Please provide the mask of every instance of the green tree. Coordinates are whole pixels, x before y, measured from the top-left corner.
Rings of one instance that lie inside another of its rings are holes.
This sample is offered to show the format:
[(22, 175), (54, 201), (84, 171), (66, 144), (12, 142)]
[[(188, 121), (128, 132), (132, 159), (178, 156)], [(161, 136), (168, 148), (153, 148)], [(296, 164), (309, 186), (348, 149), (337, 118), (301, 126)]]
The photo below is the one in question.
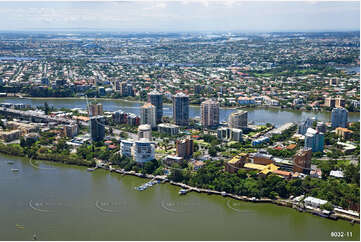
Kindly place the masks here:
[(215, 148), (214, 147), (210, 147), (208, 150), (209, 155), (213, 157), (215, 157), (217, 154), (217, 152)]
[(47, 116), (49, 113), (49, 107), (47, 102), (45, 102), (44, 105), (44, 111)]
[(327, 203), (320, 206), (321, 209), (325, 210), (332, 211), (334, 207), (333, 206), (330, 202), (327, 202)]

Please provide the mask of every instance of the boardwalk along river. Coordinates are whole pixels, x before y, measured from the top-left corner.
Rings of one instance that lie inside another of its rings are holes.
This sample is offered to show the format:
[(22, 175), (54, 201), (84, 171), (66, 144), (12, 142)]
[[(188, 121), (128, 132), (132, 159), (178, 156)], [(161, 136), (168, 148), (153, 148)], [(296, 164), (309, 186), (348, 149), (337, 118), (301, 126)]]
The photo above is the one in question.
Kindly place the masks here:
[[(134, 187), (146, 182), (145, 179), (129, 176), (123, 176), (103, 170), (88, 172), (85, 167), (71, 166), (48, 162), (39, 162), (0, 154), (0, 240), (32, 240), (34, 234), (41, 240), (340, 240), (331, 237), (331, 232), (352, 232), (352, 238), (345, 239), (359, 240), (360, 226), (341, 220), (335, 221), (296, 211), (296, 210), (271, 204), (260, 204), (238, 201), (224, 197), (191, 192), (184, 196), (178, 195), (179, 188), (168, 184), (158, 184), (144, 191), (136, 191)], [(11, 168), (18, 168), (19, 172), (12, 172)]]
[[(257, 124), (264, 124), (268, 122), (278, 126), (288, 122), (300, 122), (309, 117), (316, 117), (321, 121), (329, 122), (331, 119), (331, 112), (313, 112), (297, 111), (277, 109), (267, 108), (252, 108), (250, 109), (245, 109), (249, 111), (248, 116), (248, 120)], [(56, 108), (66, 108), (70, 109), (75, 108), (79, 108), (86, 109), (86, 103), (85, 99), (75, 98), (25, 98), (23, 99), (6, 97), (8, 98), (0, 98), (0, 102), (17, 103), (31, 104), (33, 106), (43, 106), (45, 102)], [(112, 111), (121, 110), (139, 115), (140, 113), (140, 107), (145, 103), (141, 102), (131, 102), (120, 100), (110, 100), (98, 99), (99, 102), (103, 104), (104, 111)], [(235, 109), (224, 108), (220, 108), (220, 121), (226, 121), (231, 113), (235, 111)], [(190, 118), (199, 117), (200, 115), (200, 106), (190, 106), (189, 110), (190, 114)], [(172, 105), (168, 104), (164, 104), (164, 109), (163, 111), (165, 116), (172, 116)], [(360, 113), (349, 113), (349, 121), (359, 121)]]

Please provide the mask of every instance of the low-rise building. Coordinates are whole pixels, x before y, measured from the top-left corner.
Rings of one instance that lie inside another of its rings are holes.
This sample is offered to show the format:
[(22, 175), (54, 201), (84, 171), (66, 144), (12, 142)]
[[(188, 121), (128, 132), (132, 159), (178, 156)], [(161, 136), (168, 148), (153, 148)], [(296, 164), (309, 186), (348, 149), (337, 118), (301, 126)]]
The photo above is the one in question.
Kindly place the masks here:
[(350, 130), (346, 128), (345, 128), (340, 127), (336, 128), (336, 134), (337, 136), (341, 136), (342, 138), (347, 140), (347, 139), (351, 138), (353, 132)]
[(279, 167), (280, 167), (280, 169), (288, 171), (293, 171), (293, 161), (285, 159), (281, 159), (281, 158), (274, 157), (273, 160), (274, 160), (274, 164)]
[(196, 161), (192, 163), (193, 165), (193, 169), (196, 171), (203, 167), (204, 166), (204, 162), (202, 161)]
[(350, 143), (338, 142), (337, 141), (336, 146), (339, 148), (341, 148), (343, 153), (347, 155), (348, 154), (349, 154), (353, 153), (356, 149), (357, 147), (354, 145)]
[(320, 199), (312, 197), (308, 197), (304, 199), (304, 204), (307, 206), (309, 206), (313, 208), (321, 208), (319, 207), (327, 203), (327, 201), (325, 200)]
[(256, 153), (253, 157), (253, 163), (256, 164), (266, 165), (274, 163), (274, 160), (272, 155), (260, 153)]
[(314, 178), (320, 178), (318, 179), (322, 178), (322, 170), (319, 168), (316, 167), (318, 166), (312, 165), (311, 166), (310, 176)]
[(294, 123), (290, 123), (292, 122), (284, 124), (278, 128), (272, 130), (267, 133), (266, 136), (270, 137), (274, 135), (278, 135), (282, 134), (288, 130), (292, 128), (297, 125)]
[(41, 126), (41, 124), (35, 123), (28, 123), (16, 121), (8, 121), (7, 124), (7, 128), (12, 129), (17, 129), (21, 131), (21, 135), (24, 135), (31, 132), (38, 132)]
[(330, 176), (338, 178), (343, 178), (344, 177), (344, 173), (342, 171), (338, 170), (333, 170), (331, 171), (330, 172)]
[(170, 166), (175, 163), (180, 163), (184, 160), (183, 157), (174, 156), (170, 155), (168, 155), (164, 160), (165, 164), (169, 166)]
[(158, 132), (160, 132), (160, 133), (169, 135), (173, 136), (178, 134), (179, 132), (179, 126), (173, 124), (167, 123), (160, 123), (162, 124), (158, 124)]
[(10, 142), (20, 138), (21, 134), (21, 131), (17, 129), (16, 130), (4, 131), (0, 131), (0, 138), (5, 142)]
[(251, 144), (253, 145), (251, 146), (255, 146), (267, 143), (270, 141), (269, 137), (260, 137), (260, 138), (253, 140), (252, 140)]
[(245, 169), (252, 170), (256, 170), (261, 171), (265, 169), (267, 167), (264, 165), (249, 163), (245, 163), (244, 166)]
[(242, 153), (238, 155), (232, 158), (232, 159), (225, 163), (225, 170), (230, 173), (234, 173), (238, 171), (238, 169), (242, 168), (244, 165), (244, 164), (249, 162), (249, 155), (245, 153)]
[(24, 137), (24, 140), (28, 143), (35, 143), (39, 138), (39, 134), (35, 133), (28, 133), (30, 134), (26, 134)]

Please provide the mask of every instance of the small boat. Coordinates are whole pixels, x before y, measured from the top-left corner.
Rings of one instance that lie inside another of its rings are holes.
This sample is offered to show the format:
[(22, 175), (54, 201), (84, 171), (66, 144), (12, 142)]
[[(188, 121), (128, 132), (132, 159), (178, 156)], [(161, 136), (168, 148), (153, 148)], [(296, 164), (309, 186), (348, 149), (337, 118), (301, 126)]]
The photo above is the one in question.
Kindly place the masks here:
[(19, 172), (19, 169), (14, 168), (12, 169), (10, 170), (14, 172)]
[(188, 191), (186, 189), (182, 189), (179, 191), (179, 195), (185, 195)]
[(142, 191), (146, 189), (146, 187), (142, 186), (138, 186), (140, 187), (135, 187), (135, 190)]
[(12, 161), (8, 161), (8, 164), (14, 164), (14, 162)]
[(90, 173), (91, 172), (96, 170), (96, 168), (89, 168), (87, 169)]

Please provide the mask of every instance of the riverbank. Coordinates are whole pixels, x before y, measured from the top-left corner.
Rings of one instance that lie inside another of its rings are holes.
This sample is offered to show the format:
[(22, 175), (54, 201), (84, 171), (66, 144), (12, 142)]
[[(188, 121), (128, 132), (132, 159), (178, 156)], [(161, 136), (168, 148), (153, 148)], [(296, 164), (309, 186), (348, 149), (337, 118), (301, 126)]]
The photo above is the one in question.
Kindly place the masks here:
[(282, 199), (258, 198), (253, 197), (241, 196), (234, 194), (213, 190), (194, 187), (182, 183), (178, 183), (170, 180), (165, 176), (155, 176), (151, 174), (146, 174), (138, 173), (134, 171), (126, 171), (122, 168), (121, 170), (110, 167), (103, 166), (102, 168), (111, 172), (115, 172), (124, 175), (129, 175), (139, 177), (139, 178), (154, 179), (161, 181), (162, 183), (169, 182), (171, 185), (180, 187), (185, 189), (185, 193), (191, 192), (204, 193), (211, 195), (216, 195), (225, 197), (229, 197), (233, 199), (246, 202), (263, 203), (271, 203), (280, 206), (291, 208), (296, 210), (300, 212), (307, 212), (321, 217), (330, 219), (334, 220), (341, 219), (348, 221), (352, 223), (356, 223), (360, 224), (360, 218), (353, 217), (342, 214), (336, 213), (332, 213), (328, 215), (324, 214), (322, 210), (314, 208), (309, 207), (305, 208), (300, 208), (299, 204), (290, 200)]
[[(85, 100), (85, 97), (81, 96), (82, 97), (37, 97), (25, 96), (21, 96), (25, 99), (44, 100), (50, 100), (54, 99), (61, 100), (76, 100), (80, 99)], [(103, 97), (95, 98), (90, 98), (89, 96), (88, 100), (95, 100), (114, 101), (119, 101), (131, 103), (145, 103), (145, 101), (137, 100), (132, 100), (120, 98), (107, 98)], [(222, 108), (227, 109), (238, 109), (242, 107), (237, 106), (231, 107), (221, 106)], [(198, 104), (191, 104), (188, 106), (193, 107), (199, 107), (202, 105)], [(164, 105), (172, 105), (172, 103), (170, 102), (163, 102)], [(20, 97), (14, 96), (7, 96), (10, 97), (18, 98)]]
[[(314, 112), (292, 111), (287, 111), (283, 109), (265, 108), (257, 107), (259, 108), (246, 108), (242, 110), (248, 111), (248, 119), (249, 123), (257, 125), (265, 125), (266, 123), (270, 123), (278, 127), (290, 122), (299, 123), (308, 118), (316, 117), (318, 121), (322, 121), (328, 123), (331, 119), (331, 112)], [(49, 107), (53, 107), (56, 109), (60, 109), (64, 108), (68, 110), (75, 108), (86, 110), (86, 103), (85, 99), (73, 99), (69, 100), (61, 99), (23, 99), (7, 97), (0, 98), (0, 102), (13, 104), (20, 103), (34, 107), (38, 106), (43, 107), (45, 102), (47, 102)], [(109, 101), (97, 100), (103, 104), (103, 111), (112, 112), (119, 110), (129, 113), (133, 113), (138, 116), (140, 116), (140, 107), (144, 103), (134, 102), (129, 102), (118, 100), (113, 100)], [(219, 116), (220, 122), (227, 122), (230, 114), (237, 110), (234, 109), (226, 108), (219, 108)], [(200, 117), (200, 107), (195, 107), (189, 106), (189, 118), (195, 119)], [(172, 110), (173, 106), (169, 104), (165, 104), (163, 110), (164, 117), (171, 117), (173, 113)], [(360, 118), (360, 113), (349, 113), (349, 122), (359, 122)]]
[[(74, 157), (65, 157), (60, 155), (54, 154), (37, 154), (35, 159), (41, 160), (69, 165), (73, 165), (82, 166), (88, 167), (88, 171), (93, 171), (97, 168), (100, 168), (125, 175), (129, 175), (136, 176), (142, 178), (155, 179), (160, 180), (163, 182), (168, 182), (172, 185), (178, 186), (186, 190), (186, 192), (191, 192), (204, 193), (216, 195), (220, 195), (225, 197), (229, 197), (237, 200), (251, 202), (271, 203), (282, 206), (294, 208), (299, 211), (299, 204), (289, 200), (281, 199), (257, 198), (253, 197), (241, 196), (235, 194), (214, 190), (206, 189), (195, 187), (190, 186), (186, 184), (174, 182), (169, 180), (166, 175), (160, 176), (156, 176), (149, 174), (138, 173), (134, 171), (126, 171), (123, 169), (120, 170), (112, 168), (112, 166), (104, 165), (99, 166), (97, 165), (95, 169), (89, 168), (90, 166), (97, 164), (87, 160), (78, 160)], [(332, 219), (336, 219), (340, 218), (348, 221), (360, 223), (359, 218), (351, 217), (342, 215), (340, 216), (333, 214), (330, 216), (326, 216), (320, 209), (302, 209), (303, 212), (309, 212), (313, 214)], [(21, 149), (16, 149), (16, 147), (12, 145), (7, 145), (0, 143), (0, 153), (11, 155), (24, 158), (27, 158)]]
[[(325, 113), (329, 114), (332, 112), (325, 110), (313, 110), (301, 109), (283, 108), (279, 106), (261, 105), (253, 106), (247, 107), (249, 106), (240, 106), (236, 105), (238, 106), (227, 107), (229, 106), (220, 106), (220, 108), (227, 110), (246, 109), (253, 110), (251, 109), (258, 110), (277, 110), (293, 112), (297, 112), (314, 113), (314, 114), (321, 113)], [(145, 101), (137, 100), (131, 100), (124, 98), (111, 98), (102, 97), (98, 98), (88, 98), (88, 101), (89, 100), (111, 101), (138, 104), (142, 105)], [(85, 101), (85, 97), (37, 97), (23, 96), (23, 99), (34, 100), (80, 100), (78, 99), (83, 100)], [(188, 106), (196, 108), (200, 108), (200, 105), (196, 104), (191, 104)], [(173, 104), (170, 102), (164, 102), (165, 107), (166, 106), (170, 106)], [(360, 112), (348, 112), (351, 114), (360, 114)], [(21, 98), (14, 96), (8, 96), (8, 98)]]

